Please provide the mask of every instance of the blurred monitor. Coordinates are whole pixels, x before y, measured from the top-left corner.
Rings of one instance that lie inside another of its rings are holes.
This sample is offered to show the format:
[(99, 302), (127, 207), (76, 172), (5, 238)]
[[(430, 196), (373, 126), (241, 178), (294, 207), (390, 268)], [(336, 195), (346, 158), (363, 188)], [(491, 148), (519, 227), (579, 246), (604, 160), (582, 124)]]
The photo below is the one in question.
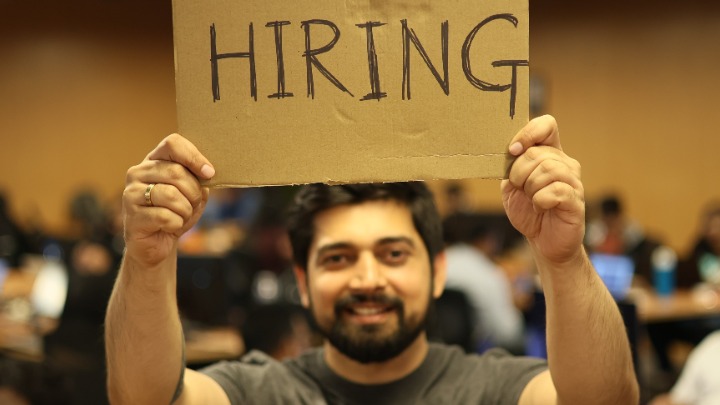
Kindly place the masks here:
[(594, 253), (589, 256), (591, 261), (598, 274), (612, 295), (617, 300), (621, 300), (625, 298), (630, 289), (634, 272), (634, 262), (629, 256), (619, 255), (613, 255)]
[(228, 292), (225, 277), (226, 259), (222, 257), (204, 256), (180, 256), (178, 260), (177, 277), (177, 297), (180, 314), (184, 319), (208, 326), (226, 325), (229, 306)]
[(32, 309), (34, 315), (58, 319), (63, 312), (68, 292), (68, 275), (66, 270), (60, 261), (54, 260), (47, 260), (42, 266), (38, 272), (32, 287), (31, 293), (29, 298)]

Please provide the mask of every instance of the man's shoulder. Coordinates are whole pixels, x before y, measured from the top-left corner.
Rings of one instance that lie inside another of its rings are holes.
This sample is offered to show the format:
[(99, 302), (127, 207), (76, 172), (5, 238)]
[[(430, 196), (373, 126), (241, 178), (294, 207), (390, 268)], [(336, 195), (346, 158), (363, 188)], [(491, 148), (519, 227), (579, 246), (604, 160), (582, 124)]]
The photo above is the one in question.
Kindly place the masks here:
[(278, 361), (261, 351), (251, 351), (238, 360), (217, 363), (200, 371), (215, 380), (225, 391), (233, 404), (240, 403), (281, 403), (286, 399), (301, 398), (303, 403), (323, 403), (321, 393), (315, 382), (305, 370), (319, 354), (315, 349), (295, 359), (286, 361)]
[(427, 362), (424, 366), (432, 370), (432, 377), (434, 389), (432, 400), (426, 403), (516, 403), (522, 391), (530, 380), (538, 374), (547, 369), (546, 361), (525, 357), (515, 356), (502, 349), (491, 349), (481, 354), (471, 353), (467, 354), (458, 347), (434, 343), (431, 344)]
[(247, 353), (237, 360), (220, 362), (200, 371), (208, 374), (217, 370), (222, 370), (232, 372), (243, 372), (284, 375), (290, 378), (301, 376), (309, 370), (319, 367), (322, 357), (322, 349), (321, 348), (311, 349), (300, 355), (294, 358), (280, 361), (261, 351), (253, 350)]
[(516, 356), (501, 348), (492, 348), (482, 353), (466, 353), (463, 349), (458, 346), (435, 342), (431, 342), (429, 345), (428, 360), (435, 362), (438, 361), (453, 363), (460, 363), (479, 364), (492, 362), (513, 361), (540, 363), (545, 362), (540, 359), (531, 358), (523, 356)]
[(474, 379), (479, 375), (495, 375), (499, 373), (510, 375), (519, 375), (527, 373), (534, 374), (545, 369), (547, 365), (546, 361), (542, 359), (513, 355), (501, 348), (490, 349), (481, 354), (473, 353), (465, 353), (461, 348), (437, 343), (431, 343), (427, 362), (434, 368), (443, 369), (450, 373), (467, 376)]

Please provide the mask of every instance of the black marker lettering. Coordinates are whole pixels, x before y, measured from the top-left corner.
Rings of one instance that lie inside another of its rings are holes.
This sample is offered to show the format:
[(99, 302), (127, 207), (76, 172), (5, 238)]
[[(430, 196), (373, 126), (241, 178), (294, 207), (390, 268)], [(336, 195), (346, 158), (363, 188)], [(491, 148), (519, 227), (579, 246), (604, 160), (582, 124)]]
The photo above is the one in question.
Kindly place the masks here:
[[(340, 36), (340, 32), (336, 25), (330, 21), (314, 19), (301, 22), (301, 26), (305, 32), (305, 51), (302, 56), (306, 58), (307, 78), (307, 96), (314, 99), (314, 83), (312, 69), (313, 66), (319, 70), (321, 74), (325, 77), (334, 85), (339, 89), (349, 94), (354, 97), (352, 93), (320, 63), (316, 55), (327, 52), (334, 47)], [(324, 25), (330, 27), (334, 33), (334, 37), (330, 43), (318, 49), (311, 49), (311, 43), (310, 28), (311, 24), (315, 24)]]
[(529, 60), (500, 60), (492, 63), (493, 67), (512, 66), (512, 77), (510, 87), (511, 91), (510, 96), (510, 117), (514, 119), (515, 109), (515, 104), (517, 89), (517, 66), (529, 66)]
[(432, 63), (428, 55), (414, 31), (407, 26), (407, 20), (401, 20), (403, 41), (403, 71), (402, 94), (402, 99), (411, 99), (410, 82), (410, 54), (409, 49), (411, 41), (436, 79), (446, 95), (449, 95), (448, 42), (449, 24), (447, 20), (441, 24), (441, 38), (443, 66), (443, 78), (441, 78), (437, 70)]
[(210, 25), (211, 71), (211, 83), (214, 102), (220, 100), (220, 93), (218, 67), (218, 60), (232, 58), (248, 58), (250, 66), (250, 93), (254, 100), (257, 101), (257, 89), (255, 65), (253, 26), (251, 22), (249, 26), (249, 52), (243, 52), (217, 54), (217, 50), (215, 23)]
[(293, 93), (285, 92), (285, 74), (283, 57), (282, 34), (282, 26), (286, 25), (290, 25), (290, 21), (275, 21), (266, 23), (266, 27), (273, 27), (274, 31), (276, 54), (278, 74), (278, 85), (277, 92), (268, 96), (268, 98), (278, 98), (293, 97)]
[(477, 88), (484, 91), (493, 91), (502, 92), (511, 89), (510, 106), (510, 116), (514, 119), (516, 88), (516, 74), (517, 66), (529, 66), (529, 61), (525, 60), (497, 61), (492, 63), (493, 67), (508, 66), (512, 66), (512, 79), (511, 83), (506, 85), (494, 84), (484, 81), (476, 77), (471, 71), (469, 55), (471, 46), (476, 34), (483, 26), (492, 21), (497, 20), (504, 20), (508, 21), (517, 27), (518, 19), (511, 14), (497, 14), (489, 17), (482, 21), (470, 32), (465, 41), (462, 48), (462, 66), (466, 77), (471, 84)]
[(380, 90), (380, 84), (377, 55), (375, 49), (373, 33), (373, 28), (385, 25), (385, 23), (369, 21), (367, 23), (361, 24), (356, 24), (357, 27), (364, 28), (366, 29), (367, 39), (367, 48), (368, 58), (369, 76), (371, 88), (371, 92), (362, 97), (361, 101), (370, 100), (374, 99), (379, 101), (382, 98), (386, 97), (388, 95)]

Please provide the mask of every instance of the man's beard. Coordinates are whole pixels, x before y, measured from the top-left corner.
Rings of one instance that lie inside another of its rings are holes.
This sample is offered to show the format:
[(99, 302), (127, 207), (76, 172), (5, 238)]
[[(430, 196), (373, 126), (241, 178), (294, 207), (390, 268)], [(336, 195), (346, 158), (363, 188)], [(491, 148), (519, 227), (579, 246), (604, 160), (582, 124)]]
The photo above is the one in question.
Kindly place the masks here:
[[(397, 298), (392, 298), (385, 295), (351, 295), (336, 302), (334, 307), (335, 317), (333, 324), (329, 326), (320, 324), (315, 316), (311, 301), (311, 312), (313, 320), (321, 334), (336, 348), (342, 353), (350, 358), (363, 364), (387, 361), (397, 356), (413, 343), (420, 334), (425, 330), (428, 312), (427, 307), (420, 320), (413, 324), (406, 321), (403, 301)], [(353, 305), (359, 303), (377, 303), (395, 312), (397, 319), (397, 328), (389, 334), (380, 335), (388, 325), (352, 325), (346, 319), (348, 312)]]

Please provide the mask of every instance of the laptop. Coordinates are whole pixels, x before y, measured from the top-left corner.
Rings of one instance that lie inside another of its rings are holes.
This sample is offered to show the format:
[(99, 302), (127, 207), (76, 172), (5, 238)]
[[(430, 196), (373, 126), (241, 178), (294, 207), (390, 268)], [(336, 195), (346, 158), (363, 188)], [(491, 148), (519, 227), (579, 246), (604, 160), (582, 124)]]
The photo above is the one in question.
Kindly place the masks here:
[(635, 269), (633, 260), (629, 256), (594, 253), (590, 255), (590, 259), (595, 269), (613, 297), (617, 300), (621, 300), (626, 297), (630, 289)]

